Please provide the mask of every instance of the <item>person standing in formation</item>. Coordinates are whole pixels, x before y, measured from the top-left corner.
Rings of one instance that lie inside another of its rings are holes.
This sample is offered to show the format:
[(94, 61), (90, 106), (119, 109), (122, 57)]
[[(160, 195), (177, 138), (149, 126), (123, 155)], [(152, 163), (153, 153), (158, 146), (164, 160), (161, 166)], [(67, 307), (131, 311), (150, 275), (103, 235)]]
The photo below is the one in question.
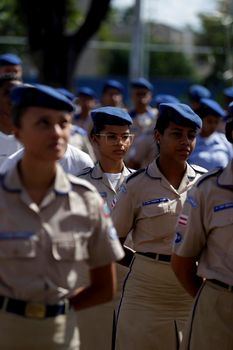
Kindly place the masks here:
[[(111, 210), (115, 204), (116, 196), (125, 180), (133, 171), (124, 165), (124, 157), (128, 150), (133, 140), (133, 135), (131, 134), (130, 127), (132, 124), (132, 119), (126, 111), (120, 108), (114, 107), (101, 107), (92, 111), (91, 115), (93, 122), (93, 129), (91, 133), (92, 142), (98, 156), (98, 161), (93, 168), (88, 168), (79, 176), (89, 181), (96, 187), (99, 193), (106, 202)], [(79, 318), (82, 347), (85, 350), (92, 350), (96, 349), (107, 350), (111, 349), (112, 335), (112, 327), (114, 310), (119, 300), (123, 281), (128, 270), (127, 268), (117, 264), (117, 272), (118, 292), (113, 301), (109, 303), (98, 306), (92, 309), (82, 311)], [(92, 335), (90, 338), (90, 332)]]
[(56, 350), (79, 350), (79, 340), (76, 311), (108, 301), (113, 297), (115, 285), (114, 261), (122, 258), (124, 254), (111, 221), (109, 211), (93, 186), (85, 181), (64, 173), (57, 161), (63, 156), (68, 140), (74, 106), (67, 98), (50, 87), (42, 85), (29, 86), (23, 85), (12, 89), (10, 94), (13, 105), (14, 134), (24, 146), (23, 158), (0, 178), (0, 335), (0, 348), (6, 350), (39, 350), (43, 349)]
[(122, 187), (112, 212), (112, 218), (121, 241), (124, 242), (129, 233), (132, 232), (132, 247), (136, 252), (132, 260), (129, 272), (125, 280), (117, 317), (115, 350), (148, 350), (161, 349), (177, 350), (181, 333), (188, 316), (192, 300), (186, 291), (180, 286), (175, 275), (171, 269), (170, 264), (174, 231), (177, 218), (185, 200), (187, 191), (205, 170), (188, 165), (187, 160), (195, 145), (196, 135), (202, 124), (200, 117), (187, 105), (178, 103), (162, 103), (159, 107), (159, 115), (155, 129), (155, 139), (159, 147), (159, 156), (150, 163), (147, 168), (139, 170), (130, 176)]
[[(177, 226), (172, 259), (172, 267), (182, 285), (191, 296), (195, 298), (181, 349), (186, 350), (205, 350), (206, 348), (214, 350), (229, 350), (233, 349), (233, 278), (233, 199), (232, 195), (233, 185), (233, 161), (231, 160), (225, 168), (216, 169), (203, 176), (189, 192)], [(226, 136), (229, 142), (233, 145), (233, 102), (229, 106), (231, 115), (226, 124)]]

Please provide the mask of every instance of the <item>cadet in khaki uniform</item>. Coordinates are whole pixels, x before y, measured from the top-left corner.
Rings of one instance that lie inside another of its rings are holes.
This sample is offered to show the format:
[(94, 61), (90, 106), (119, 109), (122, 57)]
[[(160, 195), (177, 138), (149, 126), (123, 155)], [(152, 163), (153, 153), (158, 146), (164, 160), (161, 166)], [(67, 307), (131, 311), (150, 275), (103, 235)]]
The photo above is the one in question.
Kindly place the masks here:
[(122, 258), (123, 253), (110, 219), (108, 209), (95, 189), (88, 182), (65, 174), (61, 167), (57, 164), (57, 160), (62, 157), (68, 139), (72, 116), (73, 106), (69, 100), (52, 88), (41, 85), (29, 86), (24, 85), (12, 89), (10, 94), (13, 104), (14, 133), (24, 146), (23, 158), (5, 174), (1, 176), (0, 191), (0, 349), (29, 350), (54, 349), (79, 350), (79, 337), (75, 311), (107, 301), (112, 298), (114, 287), (114, 270), (113, 261)]
[[(95, 186), (102, 197), (106, 202), (111, 210), (114, 207), (116, 195), (127, 176), (133, 172), (124, 165), (123, 159), (133, 140), (133, 136), (130, 132), (130, 127), (132, 120), (128, 113), (123, 109), (115, 107), (101, 107), (91, 112), (94, 127), (91, 133), (94, 147), (98, 156), (98, 161), (93, 168), (88, 168), (79, 176), (89, 181)], [(85, 350), (93, 350), (97, 349), (106, 350), (111, 350), (112, 332), (112, 325), (114, 309), (120, 298), (121, 286), (128, 269), (118, 264), (117, 271), (118, 292), (113, 302), (101, 305), (91, 309), (82, 311), (79, 315), (79, 325), (81, 332), (81, 348)], [(90, 338), (90, 332), (92, 335)]]
[(170, 267), (173, 237), (176, 221), (185, 200), (187, 191), (194, 183), (201, 174), (197, 169), (187, 164), (186, 160), (195, 146), (196, 133), (201, 126), (201, 119), (187, 105), (181, 104), (165, 103), (159, 105), (160, 113), (155, 130), (155, 138), (160, 148), (160, 154), (146, 169), (142, 169), (136, 172), (127, 179), (126, 184), (121, 190), (120, 194), (112, 213), (112, 217), (119, 236), (122, 242), (132, 229), (133, 248), (136, 252), (130, 266), (130, 271), (125, 281), (117, 317), (117, 323), (115, 349), (120, 350), (126, 349), (140, 350), (144, 349), (149, 350), (170, 350), (177, 349), (179, 341), (178, 336), (187, 318), (193, 300), (180, 285)]
[(101, 107), (92, 111), (91, 115), (94, 127), (91, 133), (92, 140), (95, 150), (98, 155), (98, 160), (96, 164), (93, 168), (88, 168), (79, 175), (83, 178), (91, 182), (98, 190), (103, 199), (105, 200), (110, 208), (114, 205), (115, 196), (126, 177), (132, 173), (132, 170), (126, 167), (123, 160), (133, 140), (133, 134), (130, 133), (130, 125), (132, 125), (132, 119), (126, 111), (120, 108), (107, 106), (109, 107)]
[[(225, 168), (214, 170), (201, 178), (188, 194), (183, 210), (178, 222), (172, 260), (172, 267), (183, 286), (192, 296), (196, 296), (181, 348), (185, 350), (204, 350), (208, 349), (219, 350), (233, 350), (233, 236), (233, 199), (232, 195), (233, 181), (233, 160)], [(233, 118), (226, 123), (226, 135), (229, 142), (233, 143)], [(233, 116), (233, 102), (229, 107)]]

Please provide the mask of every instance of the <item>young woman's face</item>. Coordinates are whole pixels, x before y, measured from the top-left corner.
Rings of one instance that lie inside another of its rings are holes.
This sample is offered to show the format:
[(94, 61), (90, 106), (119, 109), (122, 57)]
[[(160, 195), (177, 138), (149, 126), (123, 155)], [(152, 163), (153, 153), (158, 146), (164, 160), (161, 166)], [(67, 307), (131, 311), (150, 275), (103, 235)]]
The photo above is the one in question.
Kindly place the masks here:
[(97, 147), (99, 154), (108, 158), (112, 160), (119, 160), (123, 159), (125, 155), (133, 141), (133, 137), (127, 125), (105, 125), (104, 129), (100, 133), (93, 136), (94, 143)]
[(160, 147), (160, 157), (163, 157), (164, 159), (171, 160), (181, 163), (186, 161), (195, 147), (196, 140), (196, 136), (197, 132), (195, 128), (189, 127), (180, 126), (172, 122), (170, 122), (169, 126), (165, 130), (163, 134), (160, 134), (157, 130), (155, 133), (155, 138)]
[(66, 150), (69, 137), (72, 117), (68, 112), (38, 107), (28, 107), (25, 111), (21, 119), (20, 127), (15, 127), (15, 135), (24, 146), (25, 148), (25, 154), (32, 156), (35, 159), (49, 161), (49, 160), (54, 161), (62, 158)]
[(201, 131), (201, 136), (205, 137), (209, 137), (211, 134), (217, 130), (219, 124), (220, 118), (216, 116), (209, 115), (203, 118), (203, 123)]

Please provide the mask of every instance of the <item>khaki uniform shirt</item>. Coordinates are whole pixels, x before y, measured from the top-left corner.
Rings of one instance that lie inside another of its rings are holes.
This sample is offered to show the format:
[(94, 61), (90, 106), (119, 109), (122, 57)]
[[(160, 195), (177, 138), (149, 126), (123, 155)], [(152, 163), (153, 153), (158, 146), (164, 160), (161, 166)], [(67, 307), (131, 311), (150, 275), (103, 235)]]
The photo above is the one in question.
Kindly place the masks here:
[(153, 252), (163, 254), (171, 254), (174, 230), (178, 215), (181, 210), (186, 197), (187, 190), (190, 188), (200, 175), (194, 168), (187, 164), (187, 169), (181, 182), (179, 189), (176, 190), (161, 173), (157, 166), (156, 159), (145, 169), (142, 169), (130, 176), (125, 185), (122, 186), (116, 205), (112, 212), (112, 218), (118, 233), (119, 237), (126, 237), (132, 229), (133, 249), (140, 252)]
[(224, 282), (228, 284), (233, 284), (233, 162), (230, 162), (224, 170), (216, 170), (209, 173), (203, 177), (189, 193), (182, 212), (179, 218), (176, 230), (176, 235), (174, 247), (174, 252), (178, 255), (186, 257), (196, 257), (200, 256), (198, 266), (198, 275), (210, 279), (216, 279)]
[(93, 168), (89, 168), (78, 176), (92, 183), (97, 189), (102, 198), (106, 201), (110, 209), (112, 209), (115, 204), (116, 199), (116, 195), (118, 192), (121, 186), (126, 179), (134, 170), (128, 169), (128, 168), (124, 166), (119, 180), (116, 188), (114, 188), (104, 172), (103, 171), (99, 163), (97, 163)]
[(116, 236), (116, 232), (109, 217), (109, 209), (104, 205), (102, 200), (93, 186), (85, 181), (64, 173), (61, 167), (57, 164), (57, 172), (54, 184), (49, 191), (39, 206), (32, 201), (22, 184), (16, 166), (0, 178), (0, 295), (23, 300), (49, 303), (53, 304), (64, 298), (74, 295), (76, 288), (89, 286), (89, 269), (108, 264), (123, 257), (124, 253)]

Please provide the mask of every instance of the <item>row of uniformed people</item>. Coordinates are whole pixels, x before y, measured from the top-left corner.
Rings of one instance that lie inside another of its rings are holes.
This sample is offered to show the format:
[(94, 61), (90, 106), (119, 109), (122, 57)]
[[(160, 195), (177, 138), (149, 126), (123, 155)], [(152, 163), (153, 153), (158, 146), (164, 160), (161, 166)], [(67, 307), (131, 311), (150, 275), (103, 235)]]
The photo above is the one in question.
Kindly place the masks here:
[[(123, 136), (121, 135), (116, 135), (118, 134), (114, 135), (118, 137), (115, 138), (116, 143), (122, 145), (123, 143)], [(95, 133), (97, 138), (99, 137), (99, 139), (103, 138), (105, 141), (104, 140), (105, 144), (107, 139), (106, 134), (101, 134), (103, 135)], [(117, 152), (119, 157), (121, 155), (125, 152), (121, 150), (120, 149), (119, 152), (117, 150), (116, 154)], [(171, 109), (172, 111), (173, 109), (173, 114), (177, 114), (174, 111), (176, 111), (176, 108), (175, 110), (174, 106), (173, 104)], [(107, 108), (107, 112), (105, 109), (105, 113), (103, 113), (101, 114), (105, 114), (105, 116), (110, 114)], [(178, 114), (181, 118), (183, 118), (179, 114), (179, 113), (181, 114), (182, 108), (180, 109)], [(103, 124), (104, 127), (105, 129), (107, 124)], [(169, 107), (165, 105), (165, 111), (167, 107), (168, 108)], [(120, 119), (122, 118), (122, 115), (121, 113), (120, 116), (121, 118), (117, 118)], [(165, 116), (166, 114), (167, 113), (162, 114)], [(125, 116), (128, 114), (123, 114)], [(113, 111), (112, 113), (114, 113), (114, 108)], [(120, 143), (118, 142), (120, 139)], [(98, 115), (98, 113), (95, 114)], [(127, 140), (127, 139), (128, 138), (124, 139)], [(110, 135), (111, 137), (111, 132)], [(156, 203), (151, 203), (154, 204)], [(147, 204), (150, 205), (152, 204)], [(124, 136), (126, 136), (125, 134)], [(168, 114), (169, 116), (169, 113)], [(128, 119), (128, 116), (127, 117)], [(179, 118), (178, 119), (179, 121)], [(126, 124), (127, 126), (127, 123)], [(107, 133), (108, 135), (108, 132)], [(130, 137), (129, 138), (130, 140)], [(161, 155), (160, 156), (161, 158)], [(111, 179), (111, 176), (110, 177)]]

